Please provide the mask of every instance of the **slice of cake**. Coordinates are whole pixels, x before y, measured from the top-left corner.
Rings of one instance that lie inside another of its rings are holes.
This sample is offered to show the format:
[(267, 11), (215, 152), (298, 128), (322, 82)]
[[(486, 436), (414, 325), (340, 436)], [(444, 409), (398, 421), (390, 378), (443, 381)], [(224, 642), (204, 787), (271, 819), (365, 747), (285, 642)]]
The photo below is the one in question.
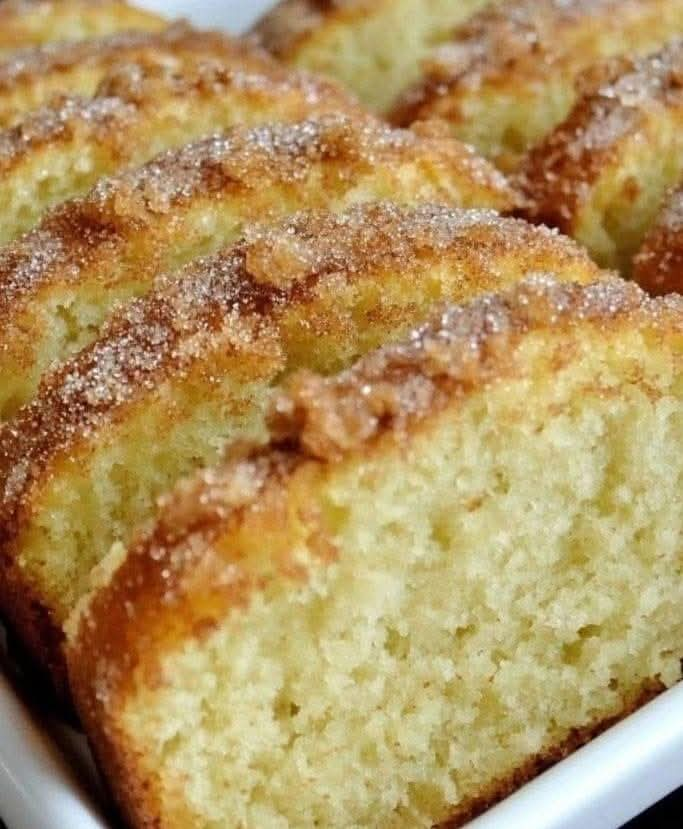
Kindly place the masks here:
[(583, 287), (537, 277), (505, 293), (449, 309), (400, 345), (380, 350), (337, 378), (300, 374), (274, 407), (272, 440), (182, 484), (163, 500), (156, 524), (123, 554), (116, 552), (98, 574), (99, 586), (71, 621), (68, 658), (73, 691), (102, 766), (133, 827), (216, 827), (454, 827), (680, 677), (683, 648), (683, 518), (679, 503), (683, 470), (683, 301), (678, 297), (650, 301), (635, 285), (613, 280)]
[(226, 35), (215, 32), (200, 32), (183, 23), (177, 23), (159, 32), (126, 32), (70, 43), (56, 43), (16, 52), (0, 66), (0, 125), (6, 126), (21, 120), (22, 114), (49, 103), (55, 95), (64, 94), (93, 95), (104, 77), (121, 63), (147, 59), (158, 62), (178, 60), (184, 55), (231, 60), (234, 66), (240, 60), (242, 68), (265, 71), (274, 65), (266, 53)]
[(528, 216), (560, 228), (586, 245), (596, 260), (607, 267), (620, 268), (624, 274), (630, 274), (633, 257), (654, 220), (666, 192), (680, 180), (683, 168), (683, 40), (676, 40), (663, 50), (641, 59), (618, 59), (602, 68), (603, 78), (583, 95), (568, 118), (529, 154), (521, 168), (520, 181), (529, 200)]
[(89, 573), (115, 542), (127, 543), (138, 524), (151, 517), (155, 498), (182, 476), (216, 459), (226, 442), (263, 435), (263, 414), (275, 385), (300, 366), (331, 373), (352, 363), (357, 356), (397, 337), (422, 320), (435, 301), (465, 299), (539, 273), (554, 272), (563, 280), (589, 281), (601, 274), (579, 247), (552, 232), (486, 211), (469, 211), (430, 206), (408, 209), (382, 203), (359, 206), (341, 215), (305, 213), (279, 226), (252, 229), (238, 246), (188, 266), (181, 274), (160, 282), (152, 293), (117, 312), (100, 338), (43, 380), (36, 398), (0, 431), (0, 607), (35, 655), (59, 674), (61, 625), (88, 584)]
[(274, 121), (292, 122), (331, 112), (362, 115), (356, 103), (331, 83), (304, 74), (273, 67), (265, 72), (242, 69), (239, 55), (235, 61), (188, 54), (122, 65), (104, 80), (93, 99), (69, 96), (28, 115), (13, 128), (0, 132), (0, 200), (6, 207), (0, 227), (0, 244), (33, 227), (48, 208), (61, 201), (87, 192), (99, 179), (125, 167), (139, 166), (164, 150), (181, 145), (235, 125), (248, 125)]
[(647, 235), (634, 261), (633, 278), (651, 293), (660, 294), (671, 292), (683, 292), (683, 187), (678, 187), (668, 194), (663, 206)]
[(119, 0), (35, 0), (31, 2), (24, 0), (4, 0), (0, 6), (0, 57), (4, 57), (23, 47), (39, 46), (50, 42), (78, 40), (129, 30), (158, 31), (168, 24), (163, 18)]
[(676, 34), (683, 34), (683, 0), (504, 0), (479, 13), (457, 31), (450, 43), (436, 50), (427, 63), (423, 79), (398, 102), (392, 117), (401, 126), (420, 118), (443, 117), (451, 123), (455, 134), (509, 169), (515, 166), (528, 148), (538, 142), (566, 117), (576, 100), (576, 77), (598, 60), (620, 54), (643, 54), (661, 47)]
[[(42, 372), (94, 339), (113, 304), (147, 292), (159, 271), (173, 268), (235, 240), (246, 222), (282, 217), (305, 207), (341, 210), (354, 203), (387, 197), (404, 204), (434, 202), (469, 207), (477, 205), (509, 210), (516, 204), (515, 195), (502, 176), (464, 146), (450, 138), (393, 130), (372, 120), (362, 121), (339, 114), (288, 125), (282, 124), (243, 129), (193, 144), (162, 156), (141, 169), (102, 182), (86, 198), (58, 206), (34, 231), (0, 252), (0, 422), (32, 397)], [(284, 118), (288, 105), (324, 107), (326, 99), (317, 99), (318, 83), (305, 81), (297, 93), (287, 81), (274, 106)], [(260, 87), (247, 96), (240, 113), (257, 121), (269, 95)]]
[(357, 94), (362, 101), (377, 111), (385, 111), (398, 94), (419, 77), (421, 62), (435, 44), (447, 38), (455, 27), (492, 0), (378, 0), (337, 0), (330, 2), (315, 0), (282, 0), (258, 23), (254, 31), (263, 45), (284, 62), (336, 78)]

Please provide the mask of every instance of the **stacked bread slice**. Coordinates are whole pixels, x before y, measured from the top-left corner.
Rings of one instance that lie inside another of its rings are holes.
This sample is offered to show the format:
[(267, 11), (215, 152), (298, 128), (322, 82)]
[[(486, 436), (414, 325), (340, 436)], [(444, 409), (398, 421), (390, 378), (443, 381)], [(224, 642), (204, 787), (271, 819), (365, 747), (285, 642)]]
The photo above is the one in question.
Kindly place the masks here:
[(683, 301), (647, 299), (636, 287), (615, 280), (584, 287), (538, 278), (496, 296), (452, 307), (403, 343), (381, 350), (335, 378), (300, 374), (273, 408), (272, 440), (186, 482), (163, 500), (156, 525), (100, 574), (101, 586), (73, 623), (69, 657), (74, 693), (129, 819), (138, 826), (328, 826), (407, 827), (454, 826), (680, 677), (683, 519), (678, 489), (683, 469)]
[(417, 119), (440, 116), (452, 123), (455, 134), (474, 145), (508, 169), (514, 168), (526, 150), (545, 135), (566, 116), (576, 98), (576, 80), (580, 73), (602, 59), (621, 54), (643, 54), (658, 48), (677, 33), (683, 35), (683, 2), (677, 0), (504, 0), (474, 17), (454, 34), (453, 40), (436, 51), (426, 65), (424, 77), (397, 102), (391, 118), (397, 123), (405, 124)]
[[(180, 60), (184, 57), (231, 59), (234, 66), (239, 59), (243, 68), (256, 70), (273, 67), (272, 62), (267, 55), (249, 44), (242, 43), (217, 32), (196, 31), (181, 21), (157, 31), (123, 31), (101, 37), (64, 43), (59, 42), (15, 52), (0, 64), (0, 124), (9, 125), (18, 122), (24, 113), (49, 102), (57, 95), (69, 94), (93, 95), (104, 78), (115, 68), (127, 62), (146, 60), (160, 62)], [(50, 4), (58, 15), (66, 4), (53, 0)]]
[[(0, 367), (5, 381), (0, 386), (0, 419), (5, 419), (33, 396), (43, 372), (93, 340), (114, 304), (145, 293), (162, 270), (170, 270), (236, 240), (246, 224), (268, 216), (274, 219), (307, 207), (339, 210), (354, 203), (390, 198), (401, 204), (434, 202), (471, 207), (479, 205), (509, 211), (516, 206), (516, 195), (500, 173), (465, 147), (447, 138), (393, 130), (359, 113), (353, 118), (340, 112), (295, 123), (266, 124), (252, 129), (238, 128), (226, 134), (209, 137), (160, 156), (142, 167), (102, 181), (84, 198), (65, 202), (47, 215), (39, 226), (0, 252)], [(240, 103), (227, 109), (244, 114), (246, 120), (268, 119), (267, 95), (246, 85)], [(295, 82), (270, 103), (280, 115), (299, 115), (306, 106), (307, 94), (294, 92)], [(312, 111), (326, 106), (310, 86)], [(264, 108), (252, 107), (254, 93)]]
[(151, 516), (156, 498), (182, 475), (215, 460), (227, 442), (263, 437), (263, 416), (273, 388), (291, 371), (303, 367), (331, 372), (347, 366), (359, 355), (402, 334), (423, 319), (433, 302), (464, 299), (546, 271), (566, 280), (586, 282), (599, 277), (599, 271), (573, 243), (515, 219), (502, 219), (490, 211), (459, 211), (431, 206), (409, 210), (383, 202), (334, 215), (304, 213), (281, 226), (252, 230), (240, 244), (161, 279), (148, 295), (113, 315), (97, 340), (44, 378), (35, 398), (17, 412), (0, 433), (0, 548), (5, 563), (0, 589), (8, 614), (40, 661), (60, 669), (59, 632), (71, 609), (87, 588), (90, 572), (115, 543), (129, 543), (133, 531)]
[(183, 145), (192, 140), (229, 127), (273, 121), (294, 121), (326, 113), (360, 112), (356, 103), (330, 83), (299, 73), (286, 72), (275, 66), (256, 70), (246, 67), (240, 52), (219, 57), (191, 55), (156, 56), (117, 67), (103, 81), (93, 97), (68, 96), (28, 114), (12, 128), (0, 133), (0, 197), (7, 206), (0, 232), (0, 242), (7, 242), (34, 226), (50, 206), (87, 192), (98, 180), (125, 167), (142, 164), (164, 150)]
[[(413, 53), (410, 73), (404, 73), (404, 52), (378, 60), (374, 67), (356, 76), (357, 52), (369, 20), (389, 21), (402, 6), (401, 2), (377, 4), (374, 14), (367, 13), (362, 2), (306, 6), (309, 15), (298, 15), (293, 1), (282, 2), (254, 29), (263, 44), (286, 62), (302, 67), (313, 66), (344, 83), (402, 127), (438, 117), (458, 136), (513, 175), (526, 200), (521, 216), (559, 228), (585, 245), (598, 263), (634, 278), (649, 291), (663, 293), (681, 288), (678, 259), (666, 249), (677, 226), (676, 191), (683, 183), (681, 66), (683, 58), (683, 3), (673, 0), (500, 0), (462, 7), (462, 21), (448, 29), (446, 14), (436, 23), (432, 4), (424, 4), (417, 28), (424, 34), (419, 52)], [(381, 76), (394, 71), (409, 79), (389, 110), (385, 99), (380, 107), (365, 87), (373, 88)], [(397, 38), (412, 38), (413, 18), (394, 24)], [(376, 57), (371, 47), (364, 54)], [(649, 250), (662, 243), (664, 250)]]
[[(380, 108), (417, 77), (420, 61), (434, 44), (486, 27), (477, 47), (482, 68), (519, 50), (523, 31), (556, 51), (520, 50), (494, 106), (485, 71), (462, 81), (478, 121), (388, 126), (333, 81), (286, 67), (254, 43), (159, 20), (119, 3), (41, 2), (5, 6), (32, 45), (47, 41), (32, 21), (38, 7), (63, 42), (35, 46), (0, 65), (0, 192), (7, 205), (0, 252), (0, 612), (45, 676), (80, 713), (107, 781), (130, 826), (163, 829), (454, 826), (680, 678), (683, 520), (678, 493), (683, 468), (683, 306), (678, 298), (653, 299), (604, 270), (575, 241), (513, 214), (539, 219), (541, 198), (527, 171), (511, 180), (453, 134), (479, 128), (485, 153), (509, 163), (561, 120), (575, 98), (570, 82), (589, 62), (626, 44), (638, 55), (682, 28), (679, 3), (623, 2), (618, 39), (606, 30), (615, 5), (607, 0), (544, 2), (534, 17), (527, 3), (295, 2), (288, 0), (257, 28), (262, 42), (290, 63), (326, 70)], [(591, 70), (592, 89), (647, 80), (634, 107), (661, 141), (676, 116), (674, 45), (660, 56)], [(613, 217), (618, 263), (642, 241), (655, 197), (632, 239)], [(661, 260), (669, 241), (652, 241), (636, 262)], [(519, 89), (519, 112), (498, 106)], [(668, 169), (652, 193), (677, 179)], [(394, 33), (392, 50), (376, 34)], [(634, 167), (645, 181), (643, 152)], [(627, 214), (622, 188), (615, 209)], [(444, 101), (458, 84), (443, 84)]]
[(683, 40), (675, 40), (664, 49), (640, 59), (620, 58), (600, 67), (586, 81), (587, 89), (567, 119), (528, 154), (519, 173), (528, 199), (528, 216), (558, 227), (583, 243), (599, 263), (630, 273), (633, 258), (653, 222), (665, 195), (683, 176)]
[[(362, 98), (376, 104), (372, 89), (385, 89), (380, 80), (395, 71), (401, 93), (389, 108), (392, 121), (403, 126), (422, 119), (440, 117), (448, 121), (455, 134), (507, 168), (515, 167), (526, 150), (562, 121), (576, 100), (576, 77), (599, 60), (621, 54), (643, 54), (655, 50), (677, 34), (683, 34), (683, 2), (679, 0), (500, 0), (487, 3), (442, 4), (461, 13), (460, 25), (454, 25), (455, 12), (436, 12), (440, 3), (421, 3), (415, 12), (395, 20), (410, 3), (382, 2), (370, 13), (364, 10), (365, 2), (332, 3), (307, 18), (305, 27), (291, 0), (281, 4), (256, 30), (273, 52), (299, 66), (320, 69), (350, 85)], [(371, 48), (363, 48), (365, 58), (358, 58), (369, 25), (393, 25), (394, 38), (381, 40), (393, 49), (388, 55), (376, 56)], [(418, 54), (411, 49), (394, 49), (395, 41), (419, 39), (415, 32), (428, 33)], [(411, 61), (411, 72), (403, 71), (406, 54)], [(363, 61), (372, 59), (377, 62), (366, 72)], [(384, 112), (390, 102), (382, 97), (379, 102)]]
[(81, 40), (133, 29), (140, 31), (157, 31), (165, 28), (166, 23), (163, 18), (129, 4), (123, 0), (71, 0), (67, 3), (56, 3), (51, 0), (5, 0), (0, 7), (0, 56), (11, 55), (20, 49), (44, 45), (48, 43)]

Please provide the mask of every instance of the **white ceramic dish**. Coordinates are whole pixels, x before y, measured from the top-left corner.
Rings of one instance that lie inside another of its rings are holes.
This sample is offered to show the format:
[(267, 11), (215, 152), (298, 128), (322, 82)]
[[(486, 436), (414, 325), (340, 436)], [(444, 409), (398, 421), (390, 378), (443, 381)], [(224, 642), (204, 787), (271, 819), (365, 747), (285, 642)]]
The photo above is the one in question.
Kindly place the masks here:
[[(665, 694), (541, 776), (470, 825), (472, 829), (615, 829), (683, 783), (683, 684)], [(0, 658), (0, 815), (11, 829), (111, 829), (97, 807), (97, 782), (82, 739), (63, 725), (36, 715), (21, 701), (3, 674)], [(187, 16), (199, 25), (220, 27), (237, 32), (244, 29), (272, 4), (272, 0), (138, 0), (139, 4), (172, 16)]]

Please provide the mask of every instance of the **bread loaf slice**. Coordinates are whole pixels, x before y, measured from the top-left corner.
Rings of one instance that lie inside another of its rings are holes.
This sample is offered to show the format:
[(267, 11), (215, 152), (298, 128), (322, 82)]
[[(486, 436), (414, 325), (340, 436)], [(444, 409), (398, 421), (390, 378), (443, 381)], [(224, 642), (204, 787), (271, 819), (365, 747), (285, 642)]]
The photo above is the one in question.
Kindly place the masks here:
[(362, 827), (454, 827), (680, 677), (683, 648), (683, 518), (679, 504), (683, 468), (683, 303), (680, 296), (651, 301), (634, 285), (614, 280), (582, 287), (539, 278), (462, 307), (452, 307), (401, 344), (378, 351), (336, 378), (300, 374), (274, 407), (272, 442), (188, 480), (164, 498), (155, 526), (101, 569), (99, 586), (71, 621), (68, 655), (72, 688), (102, 765), (132, 826), (174, 829), (240, 825), (246, 829), (289, 826)]
[(0, 607), (38, 659), (59, 672), (61, 626), (88, 583), (90, 572), (116, 542), (128, 543), (136, 527), (151, 516), (155, 499), (181, 476), (216, 459), (223, 446), (234, 439), (262, 437), (264, 413), (276, 384), (300, 366), (331, 373), (350, 364), (357, 356), (404, 333), (423, 319), (433, 304), (443, 299), (459, 300), (512, 283), (536, 273), (555, 272), (560, 279), (588, 281), (601, 273), (577, 246), (549, 231), (487, 211), (467, 211), (431, 206), (409, 209), (381, 203), (359, 206), (340, 215), (304, 213), (279, 226), (252, 229), (236, 247), (190, 265), (180, 274), (160, 282), (152, 293), (117, 312), (100, 338), (42, 381), (37, 397), (0, 431)]
[(241, 68), (243, 59), (229, 60), (182, 54), (178, 57), (124, 64), (104, 79), (93, 99), (69, 96), (25, 116), (17, 125), (0, 133), (0, 198), (6, 207), (0, 227), (0, 243), (5, 243), (34, 226), (45, 211), (55, 204), (88, 191), (99, 179), (125, 167), (139, 166), (163, 151), (240, 124), (244, 126), (273, 121), (297, 121), (331, 112), (363, 115), (355, 102), (330, 83), (274, 66), (263, 73)]
[(0, 125), (7, 126), (20, 121), (24, 113), (49, 103), (58, 94), (74, 94), (92, 96), (105, 76), (122, 63), (144, 59), (160, 62), (178, 60), (184, 55), (231, 60), (235, 66), (239, 59), (243, 69), (266, 70), (274, 64), (266, 53), (226, 35), (215, 32), (200, 32), (183, 23), (178, 23), (158, 32), (126, 32), (70, 43), (57, 43), (18, 51), (0, 65)]
[(662, 47), (672, 37), (683, 34), (683, 0), (504, 0), (479, 13), (456, 32), (451, 42), (436, 50), (426, 64), (424, 77), (400, 99), (391, 118), (401, 126), (420, 118), (441, 117), (452, 123), (454, 133), (509, 170), (515, 167), (525, 152), (558, 125), (568, 114), (577, 98), (576, 81), (578, 75), (596, 62), (616, 55), (641, 55)]
[(75, 41), (128, 30), (159, 31), (168, 24), (162, 17), (119, 0), (70, 0), (63, 2), (56, 0), (5, 0), (0, 6), (0, 59), (19, 49), (60, 41)]
[(587, 79), (589, 87), (566, 120), (531, 152), (522, 165), (519, 180), (530, 203), (526, 216), (558, 227), (586, 245), (595, 259), (605, 267), (618, 268), (626, 275), (631, 274), (633, 257), (654, 221), (666, 193), (683, 176), (683, 40), (676, 40), (662, 50), (641, 59), (621, 58), (601, 68), (599, 81)]
[(330, 3), (317, 0), (282, 0), (256, 26), (254, 32), (264, 46), (285, 63), (325, 74), (341, 81), (366, 104), (378, 112), (384, 112), (399, 93), (419, 77), (421, 62), (434, 44), (446, 39), (454, 27), (488, 4), (491, 0), (381, 0), (343, 0)]
[[(142, 168), (102, 182), (86, 197), (55, 208), (35, 230), (0, 252), (0, 420), (4, 420), (31, 398), (43, 372), (93, 340), (114, 304), (145, 293), (161, 270), (170, 270), (235, 240), (247, 222), (284, 216), (306, 207), (339, 210), (358, 202), (388, 198), (407, 205), (432, 201), (467, 207), (478, 205), (510, 210), (516, 196), (500, 174), (451, 137), (418, 136), (410, 132), (392, 130), (370, 119), (362, 121), (346, 115), (331, 115), (292, 124), (266, 125), (204, 140), (158, 158)], [(292, 92), (288, 81), (281, 91), (279, 115), (285, 115), (290, 95), (299, 107), (312, 92), (311, 107), (327, 105), (316, 97), (317, 82)], [(255, 90), (253, 118), (258, 120), (262, 89)]]

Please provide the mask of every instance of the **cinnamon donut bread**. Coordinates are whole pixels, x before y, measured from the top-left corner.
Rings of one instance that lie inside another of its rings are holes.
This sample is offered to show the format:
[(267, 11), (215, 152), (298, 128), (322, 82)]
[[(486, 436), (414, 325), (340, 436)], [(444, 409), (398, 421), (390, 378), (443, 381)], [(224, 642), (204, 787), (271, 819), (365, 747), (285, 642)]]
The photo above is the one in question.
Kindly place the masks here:
[(104, 77), (123, 62), (149, 59), (160, 63), (177, 60), (189, 56), (228, 60), (246, 70), (265, 71), (273, 67), (273, 62), (266, 53), (224, 34), (194, 30), (185, 23), (178, 23), (157, 32), (131, 31), (70, 43), (56, 43), (15, 52), (0, 65), (0, 125), (11, 125), (21, 119), (24, 113), (49, 103), (54, 96), (64, 94), (93, 95)]
[[(466, 207), (481, 205), (509, 211), (515, 204), (515, 195), (500, 173), (450, 137), (393, 130), (372, 120), (336, 114), (291, 124), (264, 125), (253, 129), (240, 128), (163, 155), (141, 168), (101, 182), (89, 195), (54, 209), (34, 231), (0, 251), (0, 422), (31, 398), (44, 371), (93, 340), (114, 304), (145, 293), (161, 270), (171, 269), (235, 240), (246, 222), (280, 217), (309, 206), (339, 210), (358, 202), (388, 198), (407, 205), (431, 201)], [(302, 108), (310, 92), (312, 109), (327, 105), (316, 97), (317, 85), (305, 81), (297, 92), (287, 80), (274, 105), (284, 117), (289, 99)], [(252, 93), (263, 102), (262, 88)], [(258, 107), (248, 115), (258, 121)], [(241, 113), (248, 114), (248, 96)]]
[(561, 280), (593, 281), (601, 273), (571, 241), (516, 219), (502, 219), (491, 211), (467, 211), (435, 206), (402, 209), (389, 202), (358, 206), (343, 214), (304, 213), (280, 225), (254, 228), (233, 248), (187, 266), (181, 273), (159, 281), (153, 292), (115, 313), (100, 338), (42, 380), (37, 397), (0, 430), (0, 607), (32, 652), (59, 677), (61, 626), (87, 586), (90, 572), (116, 542), (128, 543), (135, 529), (152, 515), (154, 499), (184, 474), (214, 460), (230, 440), (263, 436), (263, 413), (276, 383), (299, 366), (329, 372), (348, 366), (358, 356), (418, 324), (436, 301), (465, 299), (539, 273), (555, 273)]
[(618, 268), (627, 276), (631, 271), (633, 258), (659, 210), (665, 194), (683, 176), (683, 40), (675, 40), (664, 49), (644, 58), (620, 58), (594, 71), (587, 80), (588, 88), (566, 120), (531, 152), (522, 164), (519, 179), (528, 201), (526, 216), (560, 228), (584, 244), (595, 259), (605, 267)]
[(154, 526), (101, 566), (95, 589), (69, 623), (68, 663), (74, 695), (119, 802), (135, 827), (189, 827), (454, 827), (682, 676), (683, 528), (679, 489), (683, 467), (683, 299), (649, 299), (635, 286), (614, 279), (583, 287), (541, 277), (464, 306), (451, 306), (399, 345), (382, 349), (335, 378), (298, 374), (272, 410), (270, 442), (260, 449), (232, 453), (225, 462), (184, 482), (163, 499)]
[(122, 64), (103, 80), (94, 98), (69, 96), (31, 113), (13, 127), (0, 132), (0, 202), (6, 206), (0, 226), (0, 243), (5, 243), (34, 226), (49, 207), (68, 198), (86, 193), (98, 180), (122, 168), (138, 166), (164, 150), (181, 145), (238, 124), (243, 126), (271, 121), (289, 122), (327, 113), (363, 115), (355, 102), (331, 83), (304, 74), (273, 67), (262, 72), (243, 68), (240, 56), (236, 60), (182, 55)]
[(575, 82), (579, 74), (599, 60), (620, 54), (641, 55), (662, 47), (670, 38), (683, 34), (683, 0), (504, 0), (480, 12), (455, 32), (450, 42), (437, 49), (427, 60), (423, 78), (397, 102), (391, 119), (401, 126), (419, 118), (442, 117), (451, 122), (455, 135), (472, 144), (507, 169), (514, 168), (527, 149), (539, 141), (567, 116), (577, 97)]

